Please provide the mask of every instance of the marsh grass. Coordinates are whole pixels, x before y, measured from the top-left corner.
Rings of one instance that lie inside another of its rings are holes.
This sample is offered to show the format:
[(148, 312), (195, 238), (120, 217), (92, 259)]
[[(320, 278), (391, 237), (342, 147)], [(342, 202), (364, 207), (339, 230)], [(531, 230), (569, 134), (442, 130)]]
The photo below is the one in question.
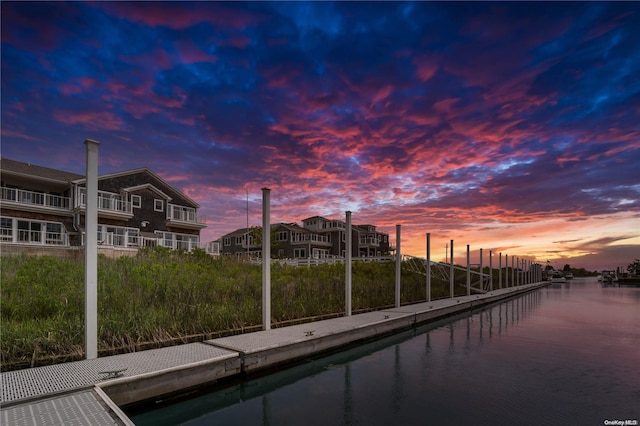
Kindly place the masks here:
[[(100, 356), (179, 344), (260, 329), (262, 321), (261, 301), (262, 285), (262, 266), (243, 263), (228, 258), (215, 259), (201, 251), (186, 253), (155, 248), (142, 250), (134, 257), (109, 258), (98, 256), (98, 343)], [(84, 263), (43, 256), (1, 256), (0, 314), (1, 324), (0, 362), (3, 371), (79, 359), (84, 356)], [(274, 327), (344, 315), (345, 265), (324, 265), (305, 268), (274, 264), (271, 269), (272, 323)], [(352, 312), (364, 312), (394, 305), (395, 262), (366, 263), (354, 261), (352, 284)], [(401, 300), (403, 304), (425, 301), (425, 276), (402, 271)], [(448, 283), (434, 281), (432, 285), (432, 299), (448, 296)]]

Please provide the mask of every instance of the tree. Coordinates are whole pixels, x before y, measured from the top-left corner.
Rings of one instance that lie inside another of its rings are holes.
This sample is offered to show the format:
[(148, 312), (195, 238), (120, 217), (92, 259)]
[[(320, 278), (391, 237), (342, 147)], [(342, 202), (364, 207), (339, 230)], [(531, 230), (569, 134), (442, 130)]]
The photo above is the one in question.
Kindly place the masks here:
[(628, 271), (630, 275), (640, 275), (640, 259), (635, 259), (632, 263), (628, 265), (627, 270)]
[[(252, 226), (249, 231), (249, 235), (251, 236), (252, 242), (252, 246), (262, 247), (262, 242), (263, 228), (260, 226)], [(271, 257), (274, 258), (274, 251), (278, 248), (278, 243), (276, 240), (277, 233), (273, 227), (271, 227), (270, 234), (270, 245)]]
[(569, 264), (565, 264), (564, 268), (563, 266), (563, 271), (566, 272), (571, 272), (571, 268)]

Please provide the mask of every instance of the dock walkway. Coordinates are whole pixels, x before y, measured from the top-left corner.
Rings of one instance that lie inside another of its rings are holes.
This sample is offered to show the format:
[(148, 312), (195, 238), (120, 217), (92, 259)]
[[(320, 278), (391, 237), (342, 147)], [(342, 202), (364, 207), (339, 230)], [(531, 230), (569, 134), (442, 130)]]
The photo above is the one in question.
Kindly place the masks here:
[(543, 282), (496, 290), (484, 294), (442, 299), (366, 313), (210, 340), (202, 342), (48, 366), (0, 373), (0, 423), (4, 425), (129, 425), (133, 424), (119, 407), (212, 383), (222, 378), (262, 371), (363, 341), (373, 339), (427, 322), (503, 300), (548, 285)]

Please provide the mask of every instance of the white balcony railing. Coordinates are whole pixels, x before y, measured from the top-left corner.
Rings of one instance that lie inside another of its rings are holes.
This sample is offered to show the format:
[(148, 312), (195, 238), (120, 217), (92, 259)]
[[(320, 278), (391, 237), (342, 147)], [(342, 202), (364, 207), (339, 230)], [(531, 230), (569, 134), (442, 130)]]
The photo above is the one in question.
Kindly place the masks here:
[(14, 241), (13, 234), (13, 229), (9, 228), (0, 228), (0, 241), (7, 242), (12, 242)]
[[(131, 202), (127, 201), (125, 197), (119, 194), (111, 193), (103, 191), (98, 191), (98, 210), (132, 214), (132, 207)], [(79, 191), (80, 196), (76, 207), (86, 208), (86, 188), (80, 186)]]
[(188, 207), (180, 206), (172, 204), (168, 205), (167, 219), (177, 221), (192, 223), (205, 223), (205, 217), (198, 215), (196, 209)]
[(22, 190), (13, 188), (2, 187), (2, 201), (6, 201), (24, 204), (63, 209), (70, 209), (70, 198), (56, 195), (38, 192)]
[(360, 246), (371, 246), (378, 247), (380, 244), (379, 240), (375, 237), (371, 236), (372, 237), (360, 237), (359, 242)]
[[(17, 238), (15, 242), (27, 244), (53, 245), (62, 246), (67, 246), (69, 243), (67, 234), (63, 232), (52, 232), (37, 230), (25, 230), (17, 229)], [(3, 230), (3, 235), (2, 234), (3, 241), (12, 241), (9, 238), (10, 234), (4, 232), (9, 230)]]
[(159, 245), (165, 247), (175, 250), (183, 250), (190, 251), (196, 248), (199, 248), (200, 246), (199, 240), (195, 239), (190, 239), (182, 240), (170, 238), (161, 238), (157, 240)]
[(346, 225), (344, 222), (340, 221), (329, 221), (327, 222), (323, 222), (322, 225), (322, 230), (341, 230), (346, 229)]
[(329, 243), (327, 236), (314, 234), (292, 233), (291, 243), (296, 243), (315, 242), (322, 243)]

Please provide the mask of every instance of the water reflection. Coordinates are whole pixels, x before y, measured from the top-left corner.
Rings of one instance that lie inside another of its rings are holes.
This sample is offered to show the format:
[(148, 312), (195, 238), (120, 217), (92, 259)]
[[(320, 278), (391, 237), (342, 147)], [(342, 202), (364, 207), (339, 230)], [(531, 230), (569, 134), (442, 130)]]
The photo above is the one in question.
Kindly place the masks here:
[(452, 424), (602, 424), (605, 419), (633, 419), (638, 417), (637, 402), (640, 398), (640, 378), (636, 363), (640, 356), (640, 289), (602, 287), (594, 281), (576, 280), (568, 286), (541, 289), (483, 310), (412, 330), (332, 356), (312, 361), (278, 373), (240, 383), (223, 390), (134, 418), (136, 424), (172, 424), (353, 425), (362, 424), (383, 425), (439, 423)]

